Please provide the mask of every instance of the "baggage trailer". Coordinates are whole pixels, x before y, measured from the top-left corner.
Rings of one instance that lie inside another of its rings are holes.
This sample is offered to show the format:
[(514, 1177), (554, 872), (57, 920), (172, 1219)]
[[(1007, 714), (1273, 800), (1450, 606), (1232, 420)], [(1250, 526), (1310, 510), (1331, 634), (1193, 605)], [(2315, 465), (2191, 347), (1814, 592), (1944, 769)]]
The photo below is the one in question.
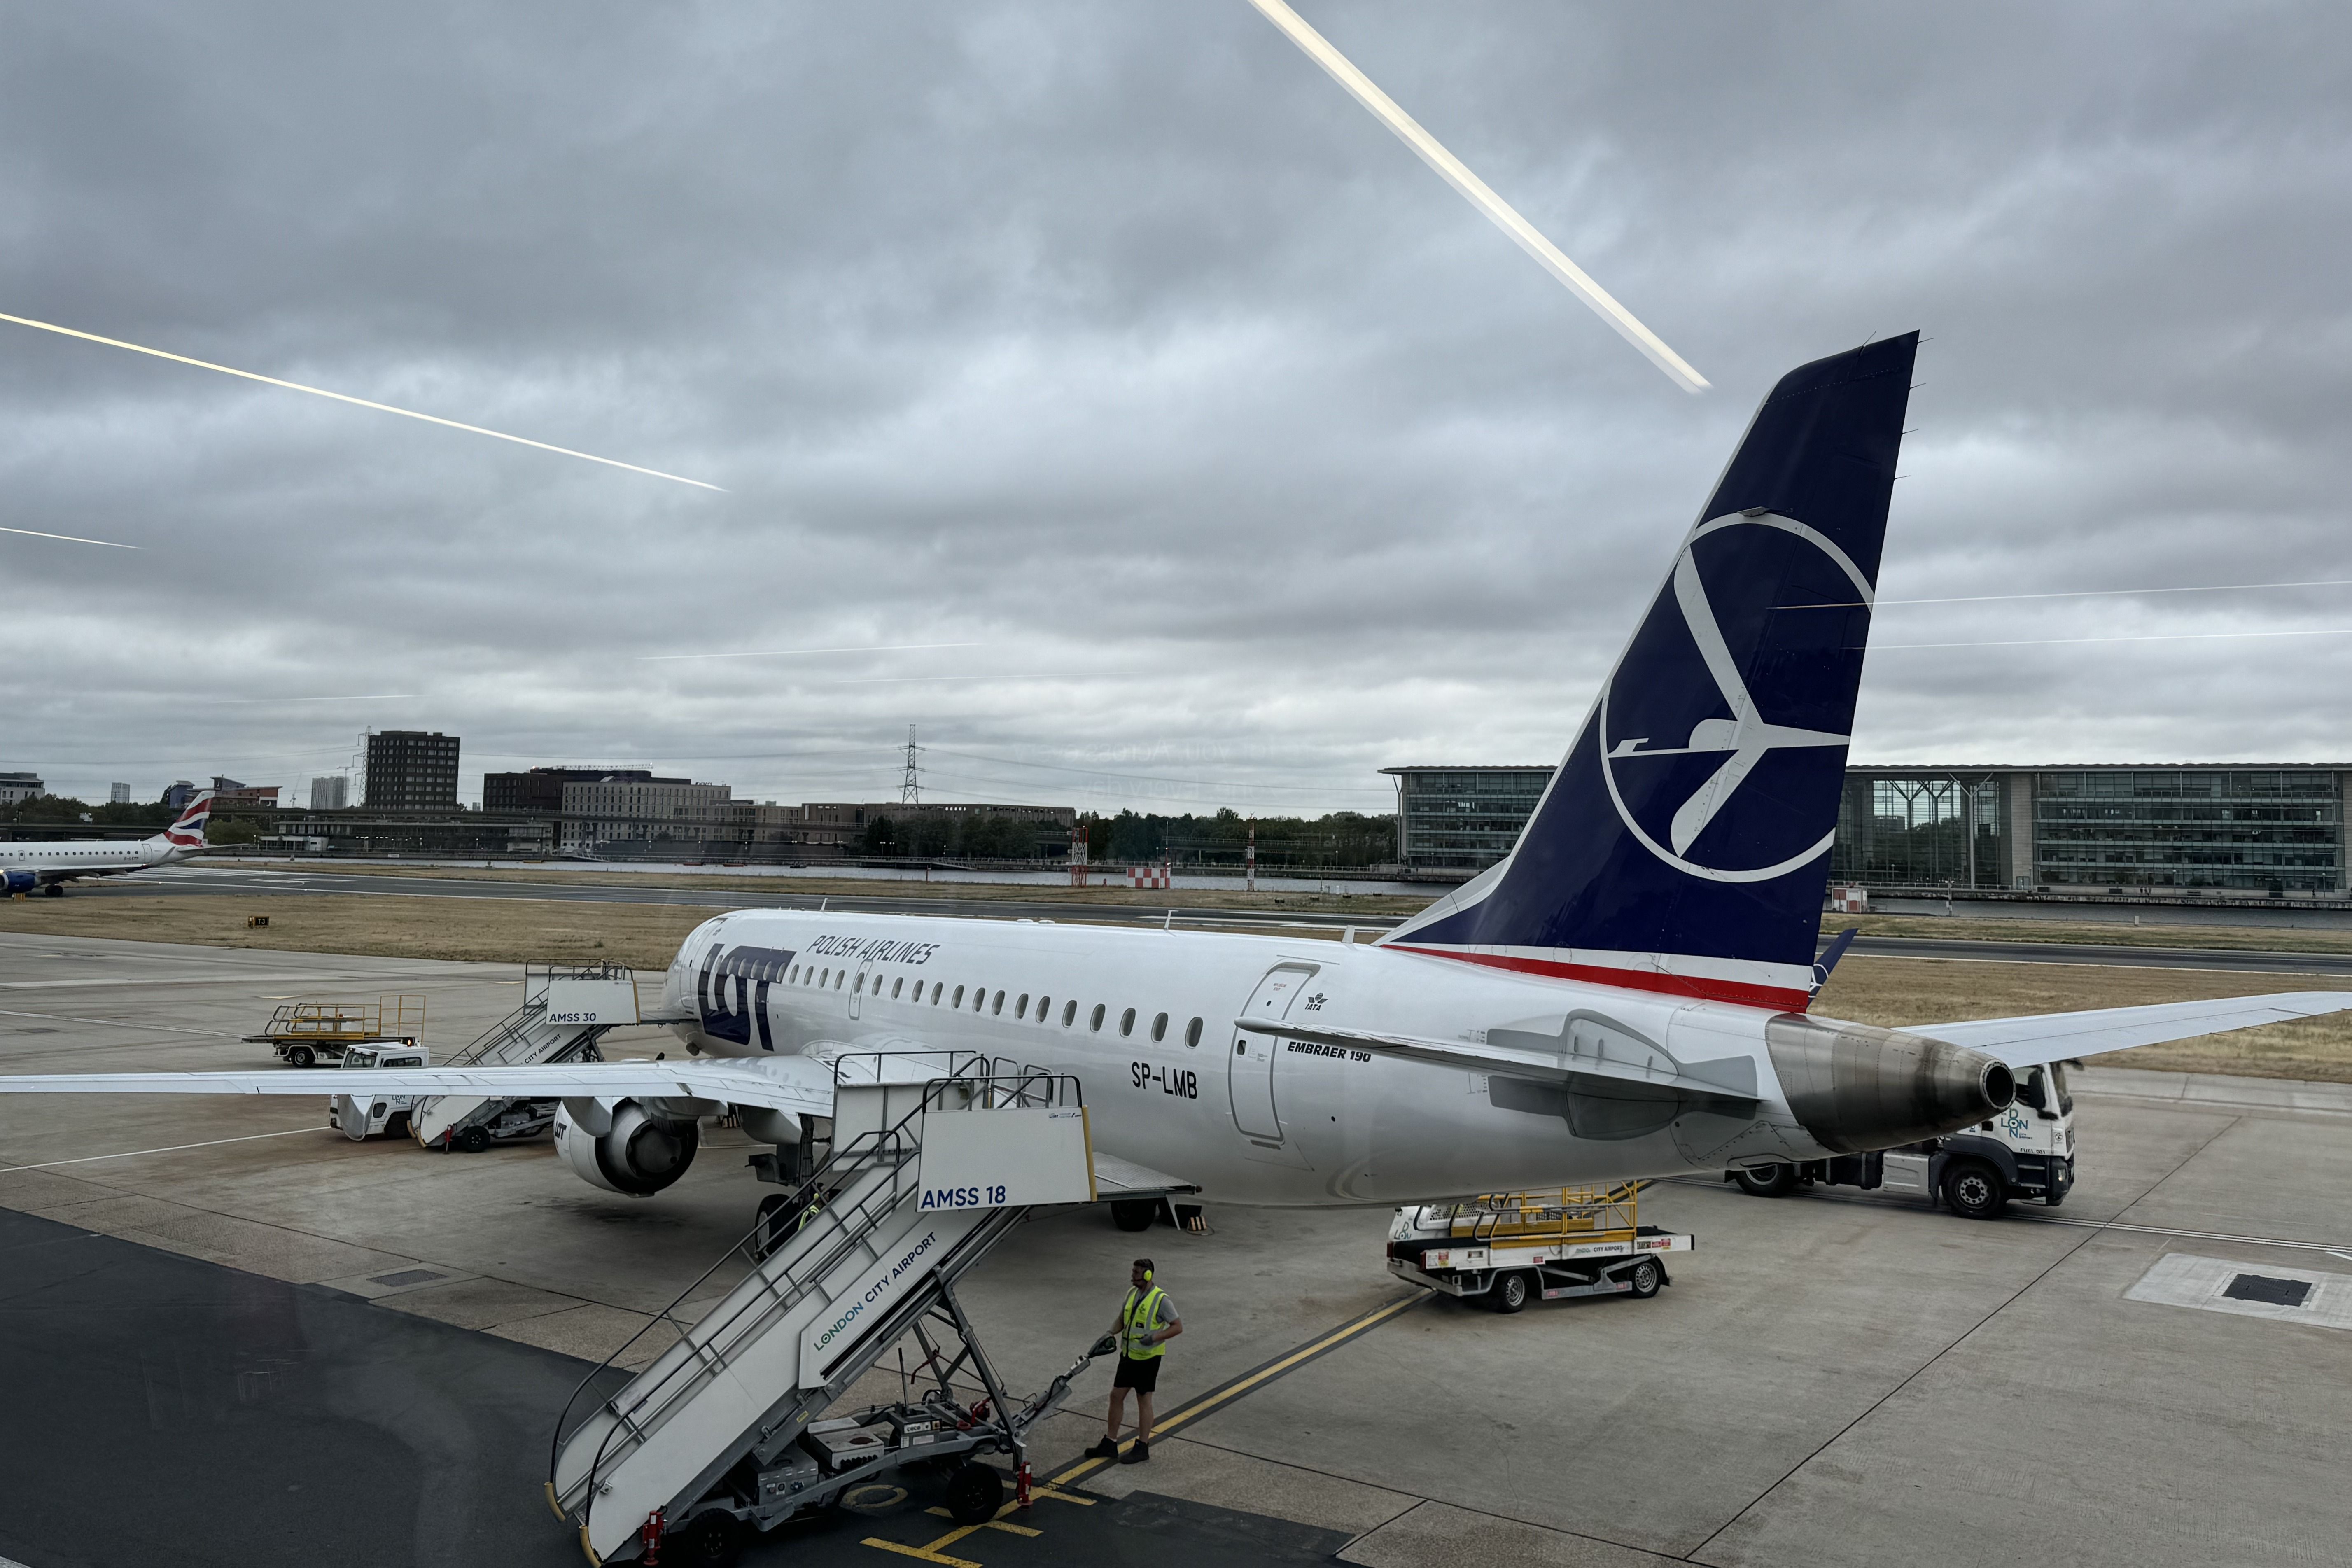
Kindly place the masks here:
[(1670, 1282), (1663, 1254), (1695, 1250), (1695, 1237), (1637, 1223), (1638, 1183), (1609, 1188), (1572, 1187), (1486, 1195), (1465, 1202), (1412, 1205), (1397, 1209), (1387, 1247), (1388, 1268), (1400, 1278), (1465, 1300), (1475, 1298), (1502, 1313), (1518, 1312), (1531, 1300), (1622, 1294), (1647, 1300)]
[(1966, 1218), (1995, 1219), (2012, 1198), (2033, 1199), (2053, 1207), (2061, 1204), (2075, 1180), (2075, 1136), (2064, 1063), (2053, 1063), (2020, 1071), (2012, 1105), (1971, 1130), (1889, 1150), (1804, 1163), (1763, 1163), (1726, 1172), (1723, 1177), (1754, 1196), (1785, 1196), (1809, 1185), (1842, 1185), (1924, 1198)]
[(280, 1004), (260, 1033), (244, 1037), (247, 1042), (270, 1044), (277, 1057), (296, 1068), (310, 1068), (321, 1061), (339, 1062), (352, 1045), (386, 1044), (412, 1047), (419, 1045), (425, 1015), (425, 996), (416, 994), (380, 996), (375, 1002), (317, 1000)]

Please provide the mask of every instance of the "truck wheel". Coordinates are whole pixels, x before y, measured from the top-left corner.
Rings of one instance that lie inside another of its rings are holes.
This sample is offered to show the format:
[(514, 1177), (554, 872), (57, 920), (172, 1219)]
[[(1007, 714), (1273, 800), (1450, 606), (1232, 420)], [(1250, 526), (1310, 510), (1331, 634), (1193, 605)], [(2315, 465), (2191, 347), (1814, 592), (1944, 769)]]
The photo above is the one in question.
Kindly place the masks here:
[(685, 1563), (718, 1568), (736, 1561), (743, 1547), (746, 1531), (742, 1521), (725, 1509), (710, 1509), (694, 1518), (681, 1534), (678, 1544), (683, 1548), (679, 1557)]
[(1628, 1284), (1633, 1297), (1641, 1300), (1650, 1299), (1657, 1294), (1662, 1282), (1663, 1271), (1654, 1258), (1644, 1258), (1637, 1260), (1621, 1276)]
[(486, 1151), (490, 1145), (491, 1140), (487, 1130), (479, 1125), (467, 1127), (455, 1139), (455, 1146), (458, 1151), (469, 1153), (478, 1153)]
[(1775, 1163), (1767, 1166), (1738, 1169), (1732, 1173), (1741, 1189), (1753, 1196), (1780, 1197), (1793, 1194), (1801, 1184), (1796, 1166), (1786, 1163)]
[(1973, 1219), (1989, 1220), (1998, 1217), (2010, 1199), (2006, 1184), (1999, 1171), (1987, 1162), (1971, 1159), (1956, 1162), (1945, 1174), (1944, 1198), (1955, 1214)]
[(286, 1059), (293, 1067), (299, 1068), (309, 1068), (315, 1064), (315, 1054), (310, 1047), (297, 1046), (289, 1049)]
[(964, 1464), (950, 1477), (946, 1489), (947, 1508), (957, 1523), (969, 1526), (982, 1524), (992, 1519), (1002, 1504), (1003, 1486), (1001, 1475), (994, 1468), (976, 1461)]
[(1158, 1199), (1116, 1200), (1110, 1205), (1114, 1222), (1120, 1231), (1139, 1232), (1150, 1228), (1158, 1215), (1160, 1205)]
[(1507, 1315), (1521, 1311), (1536, 1294), (1534, 1275), (1528, 1271), (1520, 1270), (1498, 1274), (1488, 1291), (1489, 1303), (1496, 1312)]

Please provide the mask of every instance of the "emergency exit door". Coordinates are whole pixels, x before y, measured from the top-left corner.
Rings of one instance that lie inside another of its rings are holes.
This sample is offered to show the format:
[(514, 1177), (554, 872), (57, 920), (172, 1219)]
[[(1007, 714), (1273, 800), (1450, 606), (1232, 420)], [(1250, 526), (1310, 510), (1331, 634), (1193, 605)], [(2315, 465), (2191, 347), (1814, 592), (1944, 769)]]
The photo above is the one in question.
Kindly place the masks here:
[[(1275, 1100), (1274, 1069), (1281, 1044), (1277, 1037), (1237, 1030), (1233, 1031), (1229, 1068), (1229, 1087), (1233, 1114), (1238, 1128), (1253, 1139), (1272, 1142), (1281, 1142), (1282, 1133)], [(1318, 968), (1312, 964), (1283, 964), (1272, 969), (1260, 982), (1243, 1015), (1253, 1021), (1277, 1024), (1286, 1019)]]

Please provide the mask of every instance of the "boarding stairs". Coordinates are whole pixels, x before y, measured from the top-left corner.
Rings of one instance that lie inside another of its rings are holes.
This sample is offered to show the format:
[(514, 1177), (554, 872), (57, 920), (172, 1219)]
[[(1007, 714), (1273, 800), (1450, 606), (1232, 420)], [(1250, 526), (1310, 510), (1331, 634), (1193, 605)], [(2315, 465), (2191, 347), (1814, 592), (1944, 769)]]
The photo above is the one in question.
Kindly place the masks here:
[[(1023, 1434), (1058, 1403), (1085, 1355), (1042, 1394), (1014, 1405), (979, 1346), (956, 1295), (956, 1284), (1037, 1205), (1092, 1202), (1098, 1191), (1077, 1079), (1037, 1071), (999, 1078), (975, 1058), (949, 1060), (947, 1075), (900, 1083), (844, 1081), (855, 1058), (836, 1063), (831, 1153), (787, 1201), (763, 1206), (761, 1223), (584, 1382), (557, 1426), (547, 1495), (559, 1515), (575, 1526), (592, 1563), (634, 1555), (665, 1535), (685, 1531), (698, 1548), (718, 1535), (767, 1529), (909, 1458), (1005, 1451), (1024, 1479)], [(910, 1331), (937, 1385), (920, 1399), (825, 1422), (817, 1418)], [(959, 1408), (948, 1374), (969, 1369), (988, 1396), (970, 1410)], [(671, 1340), (645, 1369), (622, 1384), (615, 1364)], [(742, 1278), (712, 1301), (713, 1291), (738, 1267)], [(982, 1487), (996, 1488), (993, 1472), (971, 1465)]]
[[(633, 971), (618, 964), (526, 966), (523, 1004), (441, 1065), (507, 1067), (601, 1060), (598, 1041), (614, 1027), (639, 1023)], [(553, 1102), (460, 1095), (421, 1100), (411, 1114), (411, 1130), (418, 1143), (429, 1148), (474, 1150), (541, 1131), (552, 1121)]]

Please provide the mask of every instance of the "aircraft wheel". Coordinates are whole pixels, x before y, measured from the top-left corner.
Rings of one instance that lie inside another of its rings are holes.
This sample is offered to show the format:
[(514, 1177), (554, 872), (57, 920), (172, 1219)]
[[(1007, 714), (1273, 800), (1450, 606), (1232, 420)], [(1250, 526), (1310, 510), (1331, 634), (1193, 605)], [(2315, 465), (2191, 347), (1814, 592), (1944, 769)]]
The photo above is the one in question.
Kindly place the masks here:
[(2010, 1194), (1999, 1171), (1987, 1162), (1973, 1159), (1956, 1162), (1945, 1173), (1943, 1196), (1955, 1214), (1973, 1219), (1989, 1220), (1998, 1217), (2006, 1205)]
[(309, 1068), (315, 1064), (315, 1055), (310, 1047), (298, 1046), (289, 1049), (286, 1058), (292, 1067), (299, 1068)]
[(945, 1492), (948, 1510), (958, 1524), (979, 1525), (993, 1518), (1002, 1505), (1003, 1487), (1002, 1475), (992, 1467), (974, 1461), (964, 1464), (950, 1477)]
[(478, 1125), (467, 1128), (457, 1136), (454, 1146), (459, 1151), (469, 1153), (478, 1153), (485, 1151), (490, 1146), (491, 1139), (486, 1128)]
[(1767, 1166), (1734, 1170), (1734, 1178), (1742, 1190), (1752, 1195), (1769, 1197), (1784, 1196), (1794, 1193), (1801, 1184), (1796, 1166), (1786, 1163), (1776, 1163)]
[(1629, 1285), (1632, 1297), (1645, 1300), (1656, 1295), (1663, 1281), (1663, 1270), (1654, 1258), (1644, 1258), (1637, 1260), (1622, 1276)]
[(764, 1258), (773, 1253), (788, 1234), (782, 1215), (789, 1202), (788, 1196), (782, 1194), (771, 1194), (761, 1200), (758, 1205), (755, 1221), (757, 1228), (754, 1245), (760, 1258)]
[(53, 882), (47, 886), (44, 891), (46, 896), (55, 898), (64, 897), (65, 888), (62, 883)]
[(1123, 1231), (1139, 1232), (1149, 1229), (1157, 1217), (1160, 1205), (1157, 1199), (1117, 1200), (1110, 1205), (1113, 1219), (1118, 1228)]
[(1494, 1310), (1506, 1315), (1521, 1311), (1537, 1294), (1534, 1277), (1530, 1271), (1516, 1270), (1497, 1275), (1488, 1293), (1488, 1300)]

